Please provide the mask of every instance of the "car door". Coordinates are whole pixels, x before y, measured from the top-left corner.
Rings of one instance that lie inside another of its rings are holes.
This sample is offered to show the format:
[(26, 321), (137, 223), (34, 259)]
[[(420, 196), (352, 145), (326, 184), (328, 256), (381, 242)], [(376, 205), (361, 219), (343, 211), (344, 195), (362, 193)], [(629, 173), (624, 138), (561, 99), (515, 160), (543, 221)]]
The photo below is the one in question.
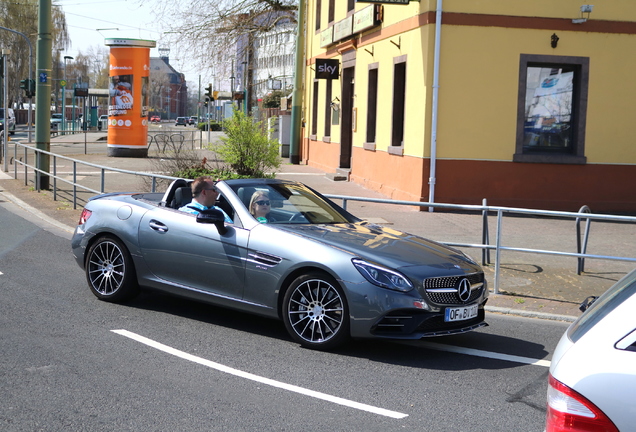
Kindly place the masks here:
[(245, 272), (246, 249), (249, 236), (249, 231), (227, 224), (228, 231), (221, 236), (213, 224), (197, 223), (195, 215), (164, 208), (158, 208), (147, 212), (143, 217), (139, 227), (139, 244), (145, 262), (155, 276), (172, 284), (183, 285), (192, 289), (199, 290), (240, 299), (243, 295)]

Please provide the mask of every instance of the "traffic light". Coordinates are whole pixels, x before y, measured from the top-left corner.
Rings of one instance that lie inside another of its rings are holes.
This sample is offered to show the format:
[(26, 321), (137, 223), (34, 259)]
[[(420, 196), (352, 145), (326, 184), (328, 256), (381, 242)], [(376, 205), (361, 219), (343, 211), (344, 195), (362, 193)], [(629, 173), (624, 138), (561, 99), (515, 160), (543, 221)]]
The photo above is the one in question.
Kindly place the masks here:
[(24, 90), (25, 92), (25, 96), (28, 98), (35, 96), (35, 81), (31, 79), (25, 79), (20, 81), (20, 88)]
[(212, 84), (211, 83), (205, 88), (206, 92), (205, 95), (209, 100), (213, 100), (214, 99), (213, 95)]

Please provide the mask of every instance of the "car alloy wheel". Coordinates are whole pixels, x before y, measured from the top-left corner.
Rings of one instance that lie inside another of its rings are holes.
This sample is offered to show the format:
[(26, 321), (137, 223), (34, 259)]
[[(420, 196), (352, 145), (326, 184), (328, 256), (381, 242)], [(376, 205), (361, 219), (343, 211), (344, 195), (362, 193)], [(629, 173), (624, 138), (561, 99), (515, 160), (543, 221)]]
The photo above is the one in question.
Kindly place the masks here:
[(343, 343), (349, 336), (349, 318), (345, 296), (336, 281), (328, 275), (317, 272), (313, 272), (297, 278), (286, 292), (284, 300), (284, 320), (287, 330), (294, 339), (302, 345), (308, 348), (325, 350), (333, 348)]
[(134, 267), (129, 253), (125, 246), (116, 238), (109, 236), (104, 236), (94, 243), (89, 250), (86, 263), (86, 275), (88, 283), (94, 295), (103, 300), (115, 302), (131, 298), (138, 293), (138, 286), (135, 275)]

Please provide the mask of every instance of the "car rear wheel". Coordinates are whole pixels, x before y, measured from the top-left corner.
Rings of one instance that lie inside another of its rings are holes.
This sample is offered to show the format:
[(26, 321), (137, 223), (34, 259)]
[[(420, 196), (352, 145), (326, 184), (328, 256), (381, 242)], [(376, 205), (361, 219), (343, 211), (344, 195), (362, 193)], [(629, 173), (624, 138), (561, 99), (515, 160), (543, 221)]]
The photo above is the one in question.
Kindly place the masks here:
[(336, 281), (327, 274), (320, 272), (312, 272), (296, 278), (284, 295), (284, 303), (283, 320), (290, 335), (303, 346), (311, 349), (324, 350), (332, 349), (345, 342), (349, 337), (349, 317), (346, 299), (342, 290)]
[(120, 240), (110, 236), (104, 236), (94, 243), (89, 249), (86, 264), (86, 277), (90, 288), (94, 295), (100, 299), (111, 302), (120, 302), (131, 298), (138, 294), (139, 289), (131, 256), (127, 249)]

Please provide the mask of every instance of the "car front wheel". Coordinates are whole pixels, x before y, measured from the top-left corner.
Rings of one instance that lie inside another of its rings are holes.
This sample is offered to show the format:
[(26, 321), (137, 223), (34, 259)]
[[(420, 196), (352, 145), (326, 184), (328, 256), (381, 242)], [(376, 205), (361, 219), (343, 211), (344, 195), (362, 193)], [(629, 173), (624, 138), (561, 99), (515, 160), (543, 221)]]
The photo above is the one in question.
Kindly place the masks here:
[(120, 302), (134, 297), (139, 290), (132, 259), (126, 247), (116, 238), (109, 236), (104, 236), (97, 241), (89, 248), (86, 264), (86, 275), (89, 286), (94, 295), (100, 299), (111, 302)]
[(283, 319), (288, 332), (293, 338), (303, 346), (310, 349), (325, 350), (332, 349), (344, 343), (349, 337), (349, 320), (347, 303), (343, 291), (335, 280), (326, 274), (319, 272), (312, 272), (296, 278), (284, 295), (284, 304)]

